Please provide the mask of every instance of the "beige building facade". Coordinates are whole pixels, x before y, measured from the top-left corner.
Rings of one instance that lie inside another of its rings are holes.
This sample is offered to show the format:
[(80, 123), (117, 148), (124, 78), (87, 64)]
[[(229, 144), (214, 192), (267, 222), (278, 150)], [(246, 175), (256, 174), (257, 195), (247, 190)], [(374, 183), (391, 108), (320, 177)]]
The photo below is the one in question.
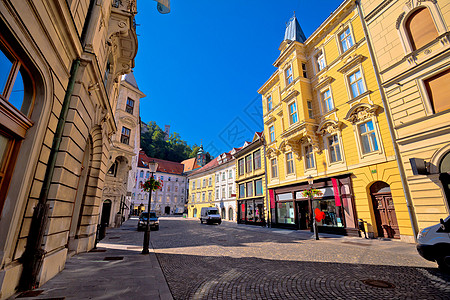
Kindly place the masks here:
[[(365, 22), (373, 53), (376, 68), (379, 74), (378, 80), (387, 104), (385, 108), (388, 112), (401, 161), (401, 170), (407, 183), (414, 211), (413, 215), (416, 231), (439, 222), (439, 218), (444, 218), (450, 214), (450, 174), (450, 102), (447, 97), (450, 93), (450, 37), (448, 24), (450, 24), (450, 2), (442, 0), (424, 1), (413, 0), (405, 1), (368, 1), (362, 0), (361, 4)], [(414, 170), (413, 165), (418, 166)]]
[(136, 12), (136, 1), (130, 0), (115, 1), (63, 0), (47, 1), (0, 1), (0, 53), (2, 64), (0, 102), (0, 223), (0, 298), (5, 299), (14, 294), (19, 288), (26, 289), (40, 286), (63, 269), (68, 256), (93, 249), (102, 205), (102, 196), (106, 174), (110, 164), (111, 136), (118, 130), (115, 116), (121, 75), (131, 71), (137, 50), (137, 36), (133, 25)]

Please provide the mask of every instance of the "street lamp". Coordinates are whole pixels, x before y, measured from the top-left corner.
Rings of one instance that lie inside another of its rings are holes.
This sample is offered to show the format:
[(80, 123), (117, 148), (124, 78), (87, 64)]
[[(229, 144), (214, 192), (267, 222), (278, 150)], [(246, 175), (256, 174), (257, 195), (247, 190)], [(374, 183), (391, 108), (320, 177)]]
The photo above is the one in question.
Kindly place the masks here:
[(315, 240), (319, 240), (318, 230), (317, 225), (315, 213), (312, 207), (313, 199), (314, 195), (313, 194), (313, 178), (310, 174), (307, 178), (309, 186), (309, 202), (310, 212), (310, 216), (312, 216), (312, 222), (310, 220), (310, 227), (312, 223)]
[[(150, 216), (151, 202), (151, 198), (153, 190), (150, 190), (149, 192), (148, 209), (148, 213), (145, 231), (144, 236), (143, 247), (142, 254), (149, 254), (149, 250), (150, 232)], [(152, 161), (148, 163), (149, 170), (151, 174), (151, 178), (153, 178), (153, 173), (155, 173), (157, 169), (158, 165), (158, 163), (153, 160)]]

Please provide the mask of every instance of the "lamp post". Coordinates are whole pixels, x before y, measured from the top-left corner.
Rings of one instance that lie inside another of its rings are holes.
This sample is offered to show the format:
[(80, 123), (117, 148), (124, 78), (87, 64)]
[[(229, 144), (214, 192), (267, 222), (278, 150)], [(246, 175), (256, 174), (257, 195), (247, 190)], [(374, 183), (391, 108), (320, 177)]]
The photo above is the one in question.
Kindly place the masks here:
[(313, 178), (310, 174), (307, 178), (309, 186), (309, 200), (310, 212), (310, 216), (312, 216), (312, 222), (310, 222), (310, 226), (312, 224), (315, 240), (319, 240), (318, 230), (317, 225), (315, 213), (312, 207), (313, 199)]
[[(148, 209), (148, 213), (145, 231), (144, 236), (143, 247), (142, 254), (149, 254), (150, 231), (150, 225), (149, 221), (150, 217), (151, 202), (151, 198), (153, 190), (150, 190), (149, 192)], [(158, 163), (153, 160), (152, 161), (148, 163), (150, 174), (151, 172), (151, 178), (153, 178), (153, 173), (155, 173), (157, 169), (158, 165)]]

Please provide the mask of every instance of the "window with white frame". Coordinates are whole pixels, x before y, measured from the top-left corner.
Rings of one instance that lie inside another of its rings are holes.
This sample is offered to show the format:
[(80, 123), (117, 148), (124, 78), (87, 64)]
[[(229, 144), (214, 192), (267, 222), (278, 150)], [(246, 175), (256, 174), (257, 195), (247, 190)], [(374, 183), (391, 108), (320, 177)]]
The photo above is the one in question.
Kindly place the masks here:
[(253, 181), (249, 182), (247, 182), (246, 185), (246, 196), (248, 197), (252, 197), (253, 195)]
[(371, 119), (370, 121), (368, 121), (358, 125), (358, 127), (362, 148), (362, 152), (365, 154), (373, 152), (378, 151), (379, 148), (376, 134), (373, 122)]
[(291, 125), (297, 122), (298, 121), (297, 108), (295, 100), (294, 102), (289, 105), (289, 117), (290, 123)]
[(289, 66), (285, 71), (286, 85), (288, 85), (292, 83), (293, 81), (293, 79), (292, 66)]
[(332, 97), (331, 89), (329, 88), (321, 92), (322, 105), (324, 112), (325, 113), (326, 113), (334, 109), (334, 105)]
[(228, 188), (228, 197), (231, 198), (232, 196), (232, 186), (231, 184)]
[(229, 171), (229, 179), (232, 179), (233, 177), (233, 170), (229, 170), (228, 173)]
[(305, 63), (302, 63), (302, 68), (303, 76), (304, 78), (308, 78), (307, 73), (307, 67)]
[(267, 109), (268, 111), (272, 110), (273, 106), (272, 105), (272, 96), (268, 96), (267, 99)]
[(305, 167), (306, 169), (310, 169), (315, 168), (314, 157), (313, 149), (312, 145), (306, 145), (308, 146), (304, 146), (305, 165)]
[(286, 173), (289, 175), (294, 173), (294, 166), (293, 153), (291, 152), (287, 153), (286, 152), (285, 158), (286, 156)]
[(219, 199), (219, 190), (220, 189), (216, 188), (215, 193), (215, 198), (218, 199)]
[(253, 152), (253, 158), (254, 170), (257, 170), (261, 168), (261, 155), (260, 150)]
[(336, 134), (335, 134), (328, 137), (328, 149), (330, 162), (333, 163), (337, 162), (342, 160), (340, 148), (338, 135)]
[(210, 176), (208, 180), (208, 186), (212, 186), (212, 176)]
[(202, 194), (202, 201), (205, 202), (206, 200), (206, 195), (204, 191)]
[(203, 188), (206, 187), (206, 179), (203, 179), (202, 182), (203, 183), (202, 186)]
[(271, 172), (272, 178), (276, 178), (278, 177), (278, 173), (277, 160), (278, 159), (274, 158), (272, 159), (271, 160)]
[(345, 52), (354, 44), (353, 41), (351, 34), (350, 28), (348, 27), (346, 27), (339, 35), (339, 40), (342, 52)]
[(275, 140), (275, 132), (274, 127), (273, 125), (269, 127), (269, 132), (270, 142), (274, 142)]
[(313, 109), (312, 101), (308, 100), (307, 99), (307, 104), (308, 114), (309, 118), (313, 119), (314, 118)]
[(326, 67), (325, 57), (322, 50), (321, 50), (315, 55), (315, 59), (317, 70), (318, 73)]
[(348, 80), (352, 96), (352, 98), (356, 98), (358, 96), (362, 94), (366, 91), (363, 80), (361, 70), (357, 70), (348, 76)]
[(224, 171), (222, 174), (222, 180), (224, 181), (226, 179), (226, 175)]
[(212, 199), (212, 193), (210, 190), (208, 193), (208, 201), (211, 201)]
[(223, 188), (222, 186), (222, 199), (226, 198), (226, 196), (225, 191), (226, 191), (224, 186)]
[(245, 158), (246, 169), (246, 173), (252, 172), (252, 155), (250, 154), (249, 156), (248, 154)]

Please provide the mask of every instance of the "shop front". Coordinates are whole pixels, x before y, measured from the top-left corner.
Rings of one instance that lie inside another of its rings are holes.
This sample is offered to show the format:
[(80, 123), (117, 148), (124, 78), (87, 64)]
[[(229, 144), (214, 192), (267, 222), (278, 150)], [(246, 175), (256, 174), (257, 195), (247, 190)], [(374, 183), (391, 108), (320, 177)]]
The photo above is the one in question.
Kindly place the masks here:
[(304, 191), (311, 187), (307, 182), (289, 186), (282, 187), (274, 189), (269, 193), (271, 206), (272, 218), (272, 226), (286, 228), (304, 230), (311, 230), (312, 214), (318, 210), (323, 212), (321, 221), (317, 223), (319, 232), (333, 233), (344, 235), (358, 235), (357, 223), (350, 176), (348, 175), (332, 178), (318, 179), (314, 182), (313, 187), (321, 192), (321, 196), (317, 196), (312, 199), (304, 195)]
[(264, 198), (259, 198), (250, 199), (242, 200), (238, 200), (238, 223), (242, 224), (246, 224), (255, 225), (265, 226), (266, 222), (264, 216)]

